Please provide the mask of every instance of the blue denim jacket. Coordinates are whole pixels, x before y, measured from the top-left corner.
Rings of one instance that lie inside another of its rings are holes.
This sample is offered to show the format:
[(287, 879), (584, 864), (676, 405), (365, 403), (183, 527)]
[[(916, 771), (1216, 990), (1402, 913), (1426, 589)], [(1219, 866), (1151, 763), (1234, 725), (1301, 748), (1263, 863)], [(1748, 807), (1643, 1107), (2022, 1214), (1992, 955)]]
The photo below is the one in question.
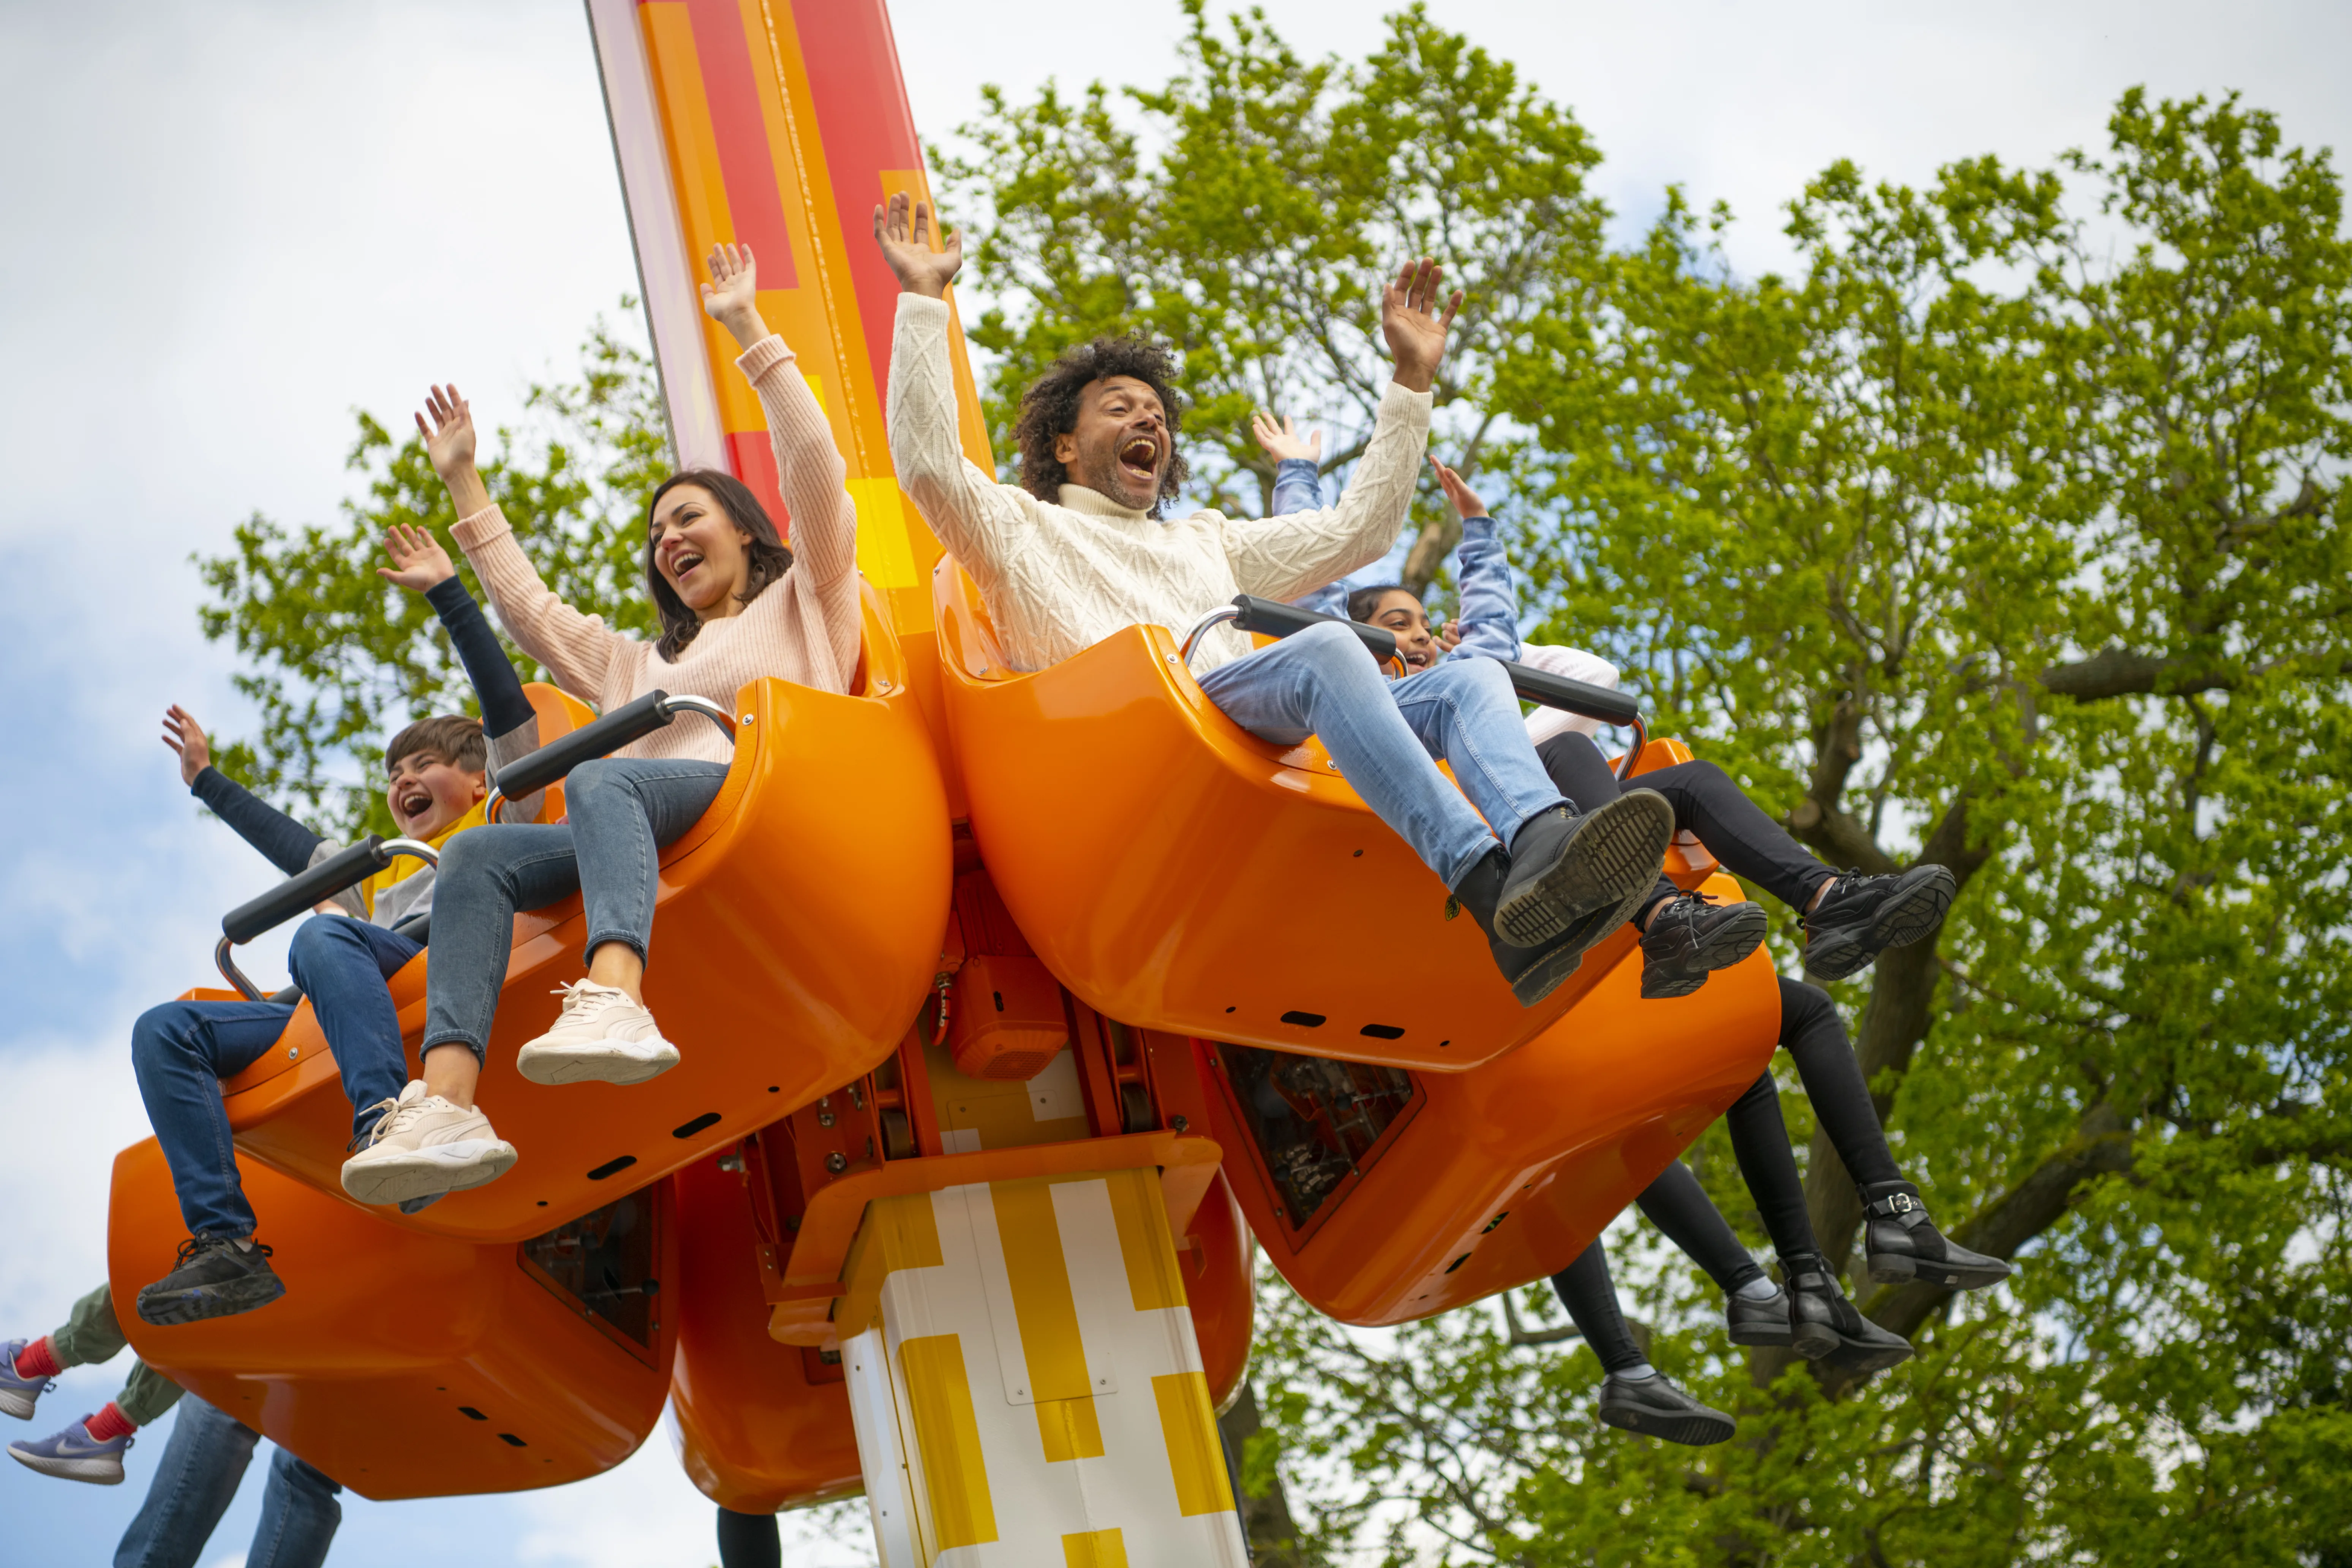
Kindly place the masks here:
[[(1490, 517), (1464, 519), (1458, 571), (1461, 641), (1452, 656), (1486, 656), (1512, 661), (1519, 658), (1515, 585), (1506, 554)], [(1307, 459), (1286, 459), (1278, 462), (1272, 510), (1276, 516), (1322, 505), (1318, 466)], [(1348, 614), (1345, 584), (1335, 582), (1291, 602), (1297, 606), (1344, 618)]]

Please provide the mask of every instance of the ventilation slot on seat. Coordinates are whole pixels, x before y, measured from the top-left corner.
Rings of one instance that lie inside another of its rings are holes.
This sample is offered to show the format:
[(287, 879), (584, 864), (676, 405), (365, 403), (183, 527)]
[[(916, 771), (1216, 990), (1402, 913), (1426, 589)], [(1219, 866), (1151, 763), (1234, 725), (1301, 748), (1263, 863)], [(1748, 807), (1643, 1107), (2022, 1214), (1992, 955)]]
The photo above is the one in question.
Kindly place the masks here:
[(705, 1112), (673, 1130), (673, 1137), (680, 1140), (688, 1139), (722, 1120), (720, 1112), (715, 1110)]
[(1360, 1028), (1360, 1033), (1362, 1037), (1389, 1040), (1400, 1039), (1406, 1032), (1402, 1027), (1381, 1024), (1367, 1024)]
[(622, 1155), (587, 1172), (587, 1179), (593, 1181), (602, 1181), (636, 1163), (636, 1157), (632, 1155)]
[(1283, 1024), (1309, 1028), (1321, 1026), (1327, 1020), (1327, 1016), (1300, 1010), (1292, 1010), (1281, 1015), (1280, 1020)]

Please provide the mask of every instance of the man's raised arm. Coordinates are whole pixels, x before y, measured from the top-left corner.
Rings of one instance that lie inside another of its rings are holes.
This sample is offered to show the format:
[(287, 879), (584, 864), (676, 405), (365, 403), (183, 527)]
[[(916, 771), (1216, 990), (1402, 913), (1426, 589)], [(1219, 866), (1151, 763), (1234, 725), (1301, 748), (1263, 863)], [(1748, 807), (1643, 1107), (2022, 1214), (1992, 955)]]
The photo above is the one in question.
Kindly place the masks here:
[(1226, 550), (1236, 581), (1244, 592), (1286, 600), (1378, 560), (1392, 547), (1409, 512), (1427, 441), (1433, 383), (1462, 296), (1455, 290), (1438, 311), (1443, 274), (1436, 263), (1426, 258), (1406, 263), (1383, 293), (1381, 324), (1395, 366), (1378, 408), (1373, 436), (1336, 507), (1226, 525)]
[(961, 234), (943, 231), (941, 249), (933, 250), (929, 240), (930, 209), (901, 194), (874, 211), (874, 238), (901, 287), (893, 341), (887, 415), (891, 456), (898, 481), (951, 555), (979, 575), (1009, 551), (1026, 519), (1025, 493), (996, 483), (993, 477), (963, 458), (950, 347), (951, 317), (943, 296), (961, 263)]

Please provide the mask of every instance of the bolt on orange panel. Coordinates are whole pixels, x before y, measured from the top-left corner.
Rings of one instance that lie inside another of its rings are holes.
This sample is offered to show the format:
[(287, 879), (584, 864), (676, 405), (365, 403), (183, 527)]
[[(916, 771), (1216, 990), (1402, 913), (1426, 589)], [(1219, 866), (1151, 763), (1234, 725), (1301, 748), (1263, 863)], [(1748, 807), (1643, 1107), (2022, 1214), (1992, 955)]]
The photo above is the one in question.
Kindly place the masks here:
[(375, 1219), (246, 1157), (240, 1173), (287, 1294), (251, 1313), (172, 1327), (150, 1326), (128, 1310), (139, 1289), (170, 1270), (184, 1231), (168, 1169), (152, 1138), (123, 1151), (115, 1160), (109, 1220), (109, 1272), (131, 1344), (149, 1364), (365, 1497), (381, 1500), (520, 1489), (561, 1484), (601, 1472), (626, 1458), (654, 1427), (667, 1391), (677, 1316), (661, 1289), (677, 1277), (668, 1183), (654, 1185), (531, 1241), (487, 1243), (430, 1235)]
[(1134, 1026), (1438, 1073), (1466, 1070), (1524, 1044), (1571, 1007), (1595, 977), (1581, 973), (1536, 1008), (1519, 1007), (1470, 918), (1447, 919), (1447, 889), (1333, 771), (1252, 737), (1207, 701), (1162, 627), (1130, 626), (1043, 672), (1019, 673), (1003, 660), (975, 589), (950, 557), (934, 574), (947, 713), (974, 835), (997, 889), (1045, 967), (1090, 1007)]
[[(679, 1067), (643, 1085), (533, 1086), (514, 1070), (517, 1047), (551, 1025), (557, 987), (584, 973), (580, 899), (518, 915), (515, 945), (478, 1098), (520, 1160), (508, 1175), (393, 1222), (445, 1236), (516, 1241), (663, 1175), (875, 1067), (903, 1035), (932, 984), (950, 891), (950, 853), (945, 800), (933, 751), (875, 595), (866, 598), (866, 696), (840, 696), (767, 679), (744, 687), (737, 704), (742, 721), (730, 774), (703, 821), (664, 851), (646, 998), (683, 1056)], [(350, 1118), (332, 1058), (305, 1003), (278, 1049), (224, 1089), (240, 1148), (338, 1200)], [(426, 952), (390, 983), (411, 1047), (422, 1034)]]

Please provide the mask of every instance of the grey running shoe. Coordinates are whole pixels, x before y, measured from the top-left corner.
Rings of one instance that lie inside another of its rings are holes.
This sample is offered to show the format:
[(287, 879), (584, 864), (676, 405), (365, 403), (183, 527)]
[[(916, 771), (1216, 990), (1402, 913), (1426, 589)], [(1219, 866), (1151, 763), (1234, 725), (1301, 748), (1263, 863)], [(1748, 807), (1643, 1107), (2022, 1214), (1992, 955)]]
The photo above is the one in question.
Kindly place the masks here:
[(1726, 1441), (1735, 1434), (1736, 1423), (1731, 1416), (1705, 1405), (1673, 1384), (1662, 1373), (1633, 1380), (1613, 1373), (1605, 1377), (1599, 1398), (1600, 1419), (1611, 1426), (1687, 1446), (1710, 1446)]
[(20, 1419), (31, 1419), (40, 1394), (53, 1390), (55, 1384), (47, 1378), (22, 1378), (15, 1371), (15, 1359), (26, 1349), (29, 1342), (20, 1339), (0, 1345), (0, 1413)]
[(1854, 871), (1844, 872), (1815, 910), (1801, 918), (1807, 935), (1804, 961), (1806, 971), (1827, 981), (1843, 980), (1872, 963), (1885, 948), (1906, 946), (1927, 936), (1940, 924), (1958, 888), (1950, 870), (1928, 864), (1887, 876), (1865, 876)]
[(1577, 918), (1592, 911), (1622, 907), (1623, 913), (1593, 935), (1596, 942), (1625, 919), (1653, 885), (1675, 827), (1671, 805), (1654, 791), (1634, 789), (1580, 816), (1563, 805), (1527, 821), (1518, 830), (1510, 847), (1509, 869), (1496, 910), (1495, 932), (1516, 946), (1537, 948), (1568, 931)]
[(1688, 995), (1703, 986), (1711, 972), (1729, 967), (1744, 960), (1762, 943), (1769, 922), (1763, 908), (1750, 900), (1717, 905), (1708, 894), (1690, 891), (1657, 908), (1652, 915), (1641, 944), (1644, 958), (1641, 994), (1647, 1000)]
[(30, 1468), (48, 1476), (101, 1485), (118, 1485), (125, 1479), (121, 1456), (135, 1441), (130, 1434), (100, 1442), (89, 1435), (86, 1416), (48, 1437), (9, 1444), (8, 1454)]
[(181, 1245), (177, 1266), (163, 1278), (142, 1289), (137, 1297), (138, 1316), (152, 1325), (169, 1326), (250, 1311), (275, 1301), (284, 1294), (285, 1285), (268, 1263), (272, 1248), (257, 1243), (240, 1244), (230, 1237), (197, 1237)]

